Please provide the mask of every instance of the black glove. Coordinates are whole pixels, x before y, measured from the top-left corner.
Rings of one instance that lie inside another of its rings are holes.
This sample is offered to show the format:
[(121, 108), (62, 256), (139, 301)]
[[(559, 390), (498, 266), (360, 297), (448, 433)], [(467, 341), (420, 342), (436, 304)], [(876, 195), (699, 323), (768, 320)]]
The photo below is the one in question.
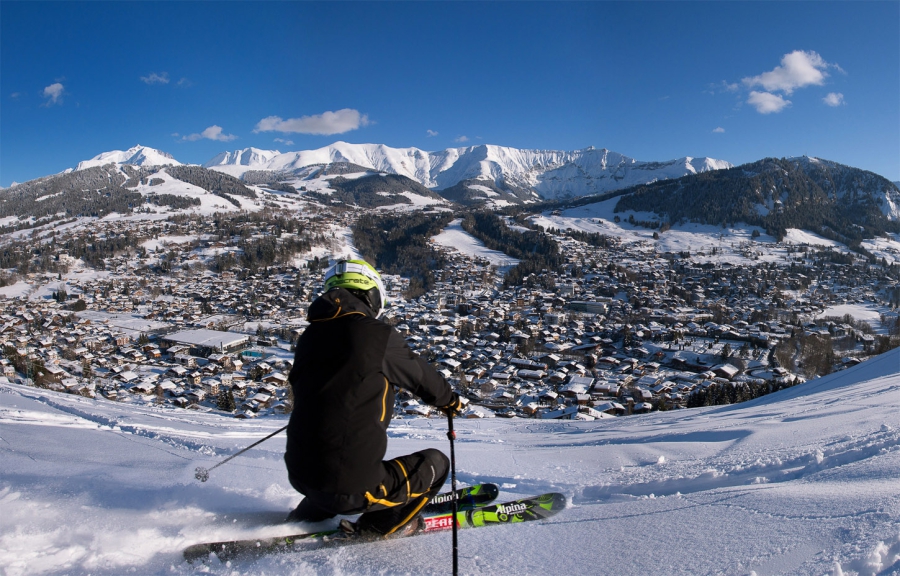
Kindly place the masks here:
[(464, 406), (463, 400), (461, 398), (456, 392), (451, 392), (451, 401), (445, 405), (438, 408), (449, 417), (454, 417), (460, 415)]

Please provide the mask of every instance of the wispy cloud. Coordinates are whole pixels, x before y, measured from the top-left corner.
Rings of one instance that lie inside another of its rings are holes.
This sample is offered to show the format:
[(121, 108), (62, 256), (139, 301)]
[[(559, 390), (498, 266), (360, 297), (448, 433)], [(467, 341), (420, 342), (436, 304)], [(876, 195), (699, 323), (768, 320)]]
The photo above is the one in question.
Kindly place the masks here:
[(215, 141), (227, 142), (235, 140), (239, 137), (231, 134), (222, 134), (223, 130), (221, 126), (214, 125), (207, 128), (201, 132), (183, 136), (180, 140), (185, 141), (197, 141), (203, 139), (207, 139)]
[(833, 92), (828, 94), (823, 98), (823, 102), (827, 105), (833, 107), (837, 107), (845, 104), (844, 97), (842, 93), (835, 93)]
[(288, 139), (276, 138), (275, 137), (274, 142), (278, 142), (283, 144), (287, 146), (292, 146), (294, 145), (294, 141)]
[(711, 131), (714, 133), (725, 133), (725, 129), (722, 127), (718, 127), (714, 129)]
[(153, 72), (146, 76), (141, 76), (140, 80), (146, 84), (150, 85), (157, 84), (168, 84), (170, 81), (167, 71), (160, 74)]
[(454, 142), (459, 143), (464, 143), (470, 140), (468, 137), (464, 135), (461, 135), (454, 139)]
[(838, 65), (827, 63), (817, 52), (796, 50), (782, 57), (781, 64), (772, 70), (756, 76), (743, 78), (742, 82), (749, 88), (760, 86), (770, 92), (779, 91), (789, 95), (796, 89), (812, 85), (822, 85), (829, 75), (827, 71), (830, 67), (841, 70)]
[(62, 98), (65, 93), (65, 88), (59, 81), (48, 86), (43, 89), (43, 96), (46, 100), (43, 106), (49, 106), (62, 103)]
[(18, 92), (12, 92), (9, 97), (14, 100), (15, 100), (19, 99), (22, 95), (22, 93)]
[(709, 84), (707, 89), (703, 92), (713, 95), (726, 92), (732, 93), (740, 90), (740, 83), (729, 83), (723, 80), (719, 83)]
[(429, 129), (428, 130), (427, 128), (426, 133), (428, 137), (433, 137), (438, 135), (439, 133), (436, 131)]
[(259, 121), (254, 130), (255, 133), (273, 131), (285, 133), (297, 133), (319, 135), (331, 135), (344, 133), (370, 124), (368, 117), (354, 109), (343, 109), (335, 111), (327, 111), (318, 115), (303, 116), (299, 118), (283, 119), (277, 116), (270, 116)]
[(747, 101), (750, 105), (754, 106), (759, 113), (763, 114), (778, 113), (793, 103), (789, 100), (785, 100), (782, 96), (766, 92), (751, 91)]

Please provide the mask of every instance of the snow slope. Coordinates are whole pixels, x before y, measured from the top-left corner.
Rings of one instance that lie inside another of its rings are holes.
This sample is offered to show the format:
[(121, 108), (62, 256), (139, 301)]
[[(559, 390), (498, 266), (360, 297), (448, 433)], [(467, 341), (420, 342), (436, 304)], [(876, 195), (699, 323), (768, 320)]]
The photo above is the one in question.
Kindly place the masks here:
[(502, 269), (507, 269), (518, 264), (519, 260), (499, 251), (493, 250), (486, 247), (483, 242), (461, 228), (461, 219), (455, 219), (448, 224), (446, 228), (432, 238), (435, 243), (458, 251), (474, 258), (481, 258), (486, 260), (492, 265), (498, 266)]
[[(580, 422), (490, 419), (457, 421), (457, 465), (460, 482), (495, 481), (509, 497), (556, 490), (567, 494), (571, 508), (546, 522), (459, 532), (460, 569), (463, 574), (690, 574), (755, 575), (897, 574), (900, 564), (900, 348), (848, 370), (740, 405)], [(451, 540), (449, 532), (350, 547), (195, 566), (182, 562), (179, 552), (185, 545), (208, 540), (273, 535), (298, 529), (274, 525), (299, 499), (287, 482), (282, 462), (283, 436), (273, 439), (215, 470), (203, 485), (192, 478), (195, 466), (210, 466), (285, 424), (286, 417), (241, 421), (210, 413), (146, 407), (66, 395), (0, 383), (0, 510), (0, 571), (7, 576), (26, 574), (444, 574), (450, 572)], [(432, 446), (446, 449), (446, 422), (440, 419), (395, 420), (390, 430), (389, 457)]]

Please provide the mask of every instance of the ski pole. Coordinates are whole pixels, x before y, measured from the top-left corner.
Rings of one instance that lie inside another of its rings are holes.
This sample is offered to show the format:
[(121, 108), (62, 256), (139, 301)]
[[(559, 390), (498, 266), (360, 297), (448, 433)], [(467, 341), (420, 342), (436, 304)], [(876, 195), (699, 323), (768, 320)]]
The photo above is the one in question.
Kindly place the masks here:
[(285, 430), (289, 426), (285, 426), (245, 448), (234, 454), (210, 468), (198, 467), (195, 470), (195, 478), (205, 483), (209, 478), (209, 472), (214, 469), (226, 463), (232, 459)]
[(457, 519), (458, 507), (458, 502), (456, 476), (455, 453), (454, 445), (455, 435), (452, 412), (448, 411), (448, 438), (450, 442), (451, 479), (452, 524), (452, 555), (453, 575), (458, 576), (458, 523)]

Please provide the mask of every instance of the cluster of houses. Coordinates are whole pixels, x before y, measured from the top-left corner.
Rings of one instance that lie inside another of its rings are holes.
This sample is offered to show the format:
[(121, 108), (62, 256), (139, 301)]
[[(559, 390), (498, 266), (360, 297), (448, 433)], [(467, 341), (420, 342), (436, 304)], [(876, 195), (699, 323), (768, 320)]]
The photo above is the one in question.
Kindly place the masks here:
[[(615, 243), (602, 249), (559, 235), (568, 263), (563, 272), (548, 271), (526, 278), (521, 285), (503, 288), (503, 272), (486, 262), (444, 247), (447, 265), (435, 272), (436, 288), (413, 301), (402, 298), (409, 280), (385, 274), (391, 305), (383, 316), (470, 401), (466, 415), (473, 418), (499, 416), (587, 420), (685, 407), (691, 394), (708, 386), (766, 382), (790, 385), (804, 380), (775, 359), (776, 344), (797, 335), (826, 334), (837, 349), (835, 370), (859, 361), (872, 351), (874, 336), (850, 320), (817, 319), (829, 306), (858, 300), (875, 301), (899, 287), (874, 264), (817, 264), (814, 253), (789, 253), (785, 261), (733, 264), (653, 252), (643, 245)], [(106, 274), (30, 278), (33, 284), (58, 285), (68, 298), (8, 298), (0, 301), (0, 338), (3, 378), (115, 401), (158, 403), (198, 410), (221, 410), (243, 417), (289, 412), (292, 401), (287, 384), (293, 342), (306, 325), (306, 308), (322, 286), (322, 268), (288, 265), (254, 272), (238, 269), (215, 274), (193, 263), (228, 246), (193, 242), (166, 246), (168, 258), (176, 257), (180, 267), (163, 275), (150, 273), (146, 254), (109, 258)], [(396, 408), (397, 415), (428, 416), (433, 410), (401, 392)], [(203, 239), (206, 222), (189, 221), (166, 232)]]

